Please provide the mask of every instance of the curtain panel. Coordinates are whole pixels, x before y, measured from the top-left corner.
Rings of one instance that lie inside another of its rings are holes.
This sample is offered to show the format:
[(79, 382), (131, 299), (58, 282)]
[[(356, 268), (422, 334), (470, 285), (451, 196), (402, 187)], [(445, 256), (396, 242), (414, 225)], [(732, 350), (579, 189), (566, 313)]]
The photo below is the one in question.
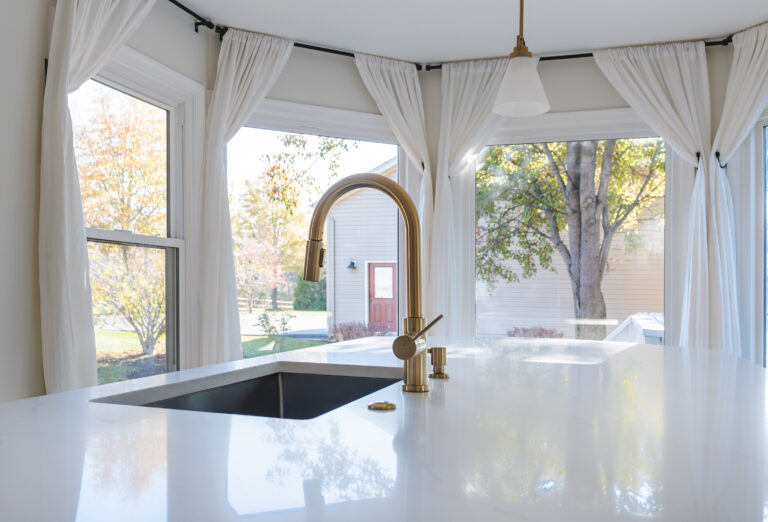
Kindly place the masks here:
[(226, 170), (226, 144), (245, 123), (273, 85), (284, 68), (293, 47), (293, 41), (264, 35), (231, 29), (224, 36), (218, 60), (216, 81), (207, 115), (201, 200), (201, 216), (195, 264), (199, 283), (198, 306), (198, 346), (197, 361), (188, 361), (187, 367), (208, 365), (242, 358), (242, 353)]
[[(432, 226), (433, 202), (432, 176), (426, 137), (425, 119), (421, 89), (416, 68), (412, 63), (386, 58), (356, 53), (355, 62), (364, 83), (388, 125), (406, 154), (407, 160), (400, 181), (416, 204), (421, 222), (421, 243), (422, 261), (421, 282), (422, 292), (428, 287), (428, 271), (430, 256), (430, 239)], [(428, 318), (435, 314), (425, 308), (424, 315)]]
[[(734, 155), (754, 126), (760, 114), (768, 103), (768, 23), (734, 35), (734, 57), (729, 76), (723, 113), (714, 141), (710, 141), (710, 99), (704, 42), (697, 42), (595, 51), (595, 60), (608, 79), (633, 108), (667, 143), (682, 160), (695, 167), (688, 221), (688, 244), (682, 293), (681, 316), (678, 339), (668, 339), (683, 346), (723, 349), (755, 361), (754, 335), (755, 327), (753, 317), (762, 313), (762, 306), (755, 299), (745, 300), (738, 294), (745, 289), (738, 266), (745, 266), (743, 256), (755, 254), (751, 249), (736, 249), (737, 241), (744, 246), (743, 238), (755, 236), (741, 230), (737, 235), (730, 179), (739, 178), (738, 186), (744, 187), (744, 179), (754, 179), (754, 172), (726, 172), (726, 164)], [(737, 162), (741, 171), (746, 162), (740, 157)], [(750, 220), (761, 219), (755, 214)]]
[(39, 263), (42, 351), (46, 392), (51, 393), (97, 384), (96, 353), (88, 266), (87, 247), (79, 180), (74, 151), (72, 124), (68, 104), (68, 96), (104, 66), (137, 29), (154, 5), (154, 0), (59, 0), (56, 7), (51, 40), (43, 106), (41, 149), (39, 235)]
[[(764, 209), (759, 203), (759, 195), (763, 193), (759, 144), (754, 143), (753, 130), (761, 114), (768, 105), (768, 23), (734, 34), (733, 41), (734, 51), (725, 98), (722, 117), (713, 142), (714, 161), (712, 167), (718, 174), (717, 178), (722, 186), (710, 192), (724, 200), (712, 202), (712, 221), (714, 226), (725, 227), (726, 231), (733, 231), (733, 244), (720, 245), (711, 252), (715, 256), (733, 256), (734, 274), (715, 274), (722, 278), (720, 284), (728, 293), (725, 298), (737, 301), (739, 305), (731, 308), (724, 307), (723, 313), (737, 314), (725, 319), (739, 326), (737, 343), (731, 351), (750, 361), (762, 364), (764, 339), (763, 322), (763, 292), (756, 292), (757, 282), (762, 280), (762, 267), (756, 266), (756, 261), (764, 256), (764, 249), (761, 253), (756, 250), (757, 245), (764, 247), (762, 236)], [(722, 345), (727, 348), (729, 339), (721, 330)], [(731, 186), (736, 188), (736, 198), (731, 193)], [(718, 233), (714, 233), (715, 240), (723, 236)], [(739, 205), (735, 211), (734, 200)], [(719, 313), (716, 307), (713, 313)]]
[(474, 190), (476, 157), (497, 119), (491, 111), (508, 63), (508, 59), (497, 59), (444, 64), (442, 71), (442, 99), (435, 202), (435, 211), (431, 241), (430, 283), (427, 292), (428, 309), (433, 316), (443, 312), (446, 318), (434, 327), (435, 335), (475, 335), (474, 313), (475, 250), (474, 241)]

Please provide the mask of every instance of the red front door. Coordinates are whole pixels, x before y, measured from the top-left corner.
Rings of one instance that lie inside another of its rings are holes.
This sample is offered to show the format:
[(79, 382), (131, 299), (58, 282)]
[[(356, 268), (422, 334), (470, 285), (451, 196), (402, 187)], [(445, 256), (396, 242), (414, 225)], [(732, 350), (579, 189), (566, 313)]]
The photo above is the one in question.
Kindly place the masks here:
[(369, 263), (368, 268), (368, 292), (369, 314), (369, 325), (378, 331), (385, 332), (397, 332), (397, 271), (395, 263)]

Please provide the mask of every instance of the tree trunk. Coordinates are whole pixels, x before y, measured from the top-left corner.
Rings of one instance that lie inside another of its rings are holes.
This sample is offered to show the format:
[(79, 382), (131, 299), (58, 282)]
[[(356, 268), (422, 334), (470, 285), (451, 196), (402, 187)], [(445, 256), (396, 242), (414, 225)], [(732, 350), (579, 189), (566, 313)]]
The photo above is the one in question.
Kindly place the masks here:
[(150, 355), (154, 352), (156, 344), (156, 338), (150, 335), (144, 338), (140, 338), (140, 342), (142, 346), (142, 355)]
[(605, 318), (606, 314), (605, 303), (601, 288), (601, 272), (600, 268), (601, 248), (601, 230), (597, 198), (595, 188), (595, 178), (597, 145), (596, 141), (584, 141), (581, 145), (580, 172), (580, 199), (581, 229), (579, 295), (579, 311), (577, 318), (588, 322), (577, 325), (577, 334), (578, 338), (601, 340), (605, 337), (605, 324), (589, 324), (589, 321), (599, 321)]
[(277, 311), (278, 309), (278, 304), (277, 300), (278, 292), (277, 284), (274, 284), (272, 288), (271, 295), (271, 309)]
[(579, 318), (580, 310), (580, 284), (581, 244), (580, 189), (581, 167), (580, 159), (581, 155), (581, 142), (570, 142), (567, 149), (566, 162), (566, 173), (567, 177), (565, 198), (566, 210), (566, 219), (568, 231), (568, 244), (570, 251), (570, 259), (568, 271), (571, 282), (574, 307), (574, 316)]

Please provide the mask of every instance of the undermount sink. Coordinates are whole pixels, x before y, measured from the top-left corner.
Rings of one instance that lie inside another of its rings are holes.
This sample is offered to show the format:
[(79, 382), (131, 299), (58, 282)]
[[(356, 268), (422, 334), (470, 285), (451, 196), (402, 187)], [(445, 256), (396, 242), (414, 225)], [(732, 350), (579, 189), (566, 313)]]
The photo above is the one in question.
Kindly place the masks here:
[(225, 380), (218, 377), (210, 377), (138, 390), (120, 395), (95, 399), (95, 402), (203, 412), (234, 414), (291, 419), (311, 419), (380, 390), (402, 380), (401, 370), (397, 368), (355, 368), (318, 364), (303, 364), (280, 363), (229, 374)]
[(394, 379), (279, 372), (236, 383), (178, 396), (144, 405), (150, 407), (209, 412), (293, 419), (311, 419), (393, 384), (400, 379)]

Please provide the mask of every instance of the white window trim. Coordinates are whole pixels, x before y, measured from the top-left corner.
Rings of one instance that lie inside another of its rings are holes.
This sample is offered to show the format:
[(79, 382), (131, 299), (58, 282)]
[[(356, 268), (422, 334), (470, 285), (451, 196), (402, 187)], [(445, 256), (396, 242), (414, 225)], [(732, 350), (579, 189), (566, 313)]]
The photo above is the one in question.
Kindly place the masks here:
[(758, 149), (761, 153), (761, 160), (759, 163), (762, 167), (763, 184), (760, 191), (762, 197), (761, 206), (759, 210), (763, 229), (762, 246), (759, 250), (761, 259), (757, 260), (762, 269), (762, 279), (759, 279), (759, 291), (762, 295), (762, 321), (761, 336), (758, 336), (762, 350), (762, 367), (768, 366), (768, 355), (766, 345), (766, 328), (768, 328), (768, 296), (766, 296), (766, 283), (768, 279), (766, 272), (768, 269), (767, 263), (766, 248), (768, 245), (768, 220), (766, 214), (766, 210), (768, 207), (768, 201), (766, 201), (766, 191), (768, 188), (768, 130), (768, 108), (766, 108), (756, 126), (755, 132), (757, 133), (756, 138), (762, 140), (763, 147)]
[(192, 259), (191, 244), (197, 229), (196, 215), (184, 209), (197, 208), (197, 193), (201, 179), (205, 120), (205, 86), (127, 46), (123, 46), (114, 57), (94, 78), (100, 82), (169, 110), (170, 140), (169, 145), (171, 153), (169, 169), (169, 237), (146, 236), (124, 231), (112, 231), (88, 227), (87, 238), (98, 240), (176, 248), (178, 252), (177, 292), (178, 296), (178, 332), (179, 360), (174, 362), (177, 369), (190, 368), (190, 360), (196, 360), (197, 347), (192, 345), (196, 336), (192, 329), (197, 320), (194, 316), (197, 291), (196, 281), (188, 269), (188, 260)]
[(637, 115), (634, 110), (627, 108), (611, 109), (549, 113), (530, 118), (506, 118), (501, 121), (485, 145), (501, 145), (601, 139), (608, 137), (625, 138), (638, 138), (656, 134)]
[[(507, 118), (500, 120), (489, 139), (485, 139), (485, 146), (602, 139), (613, 138), (639, 138), (657, 135), (631, 108), (610, 109), (549, 113), (534, 117), (517, 119)], [(665, 193), (665, 215), (669, 217), (669, 210), (673, 197), (686, 197), (690, 195), (671, 195), (669, 179), (674, 176), (668, 148), (667, 150)], [(464, 217), (469, 225), (465, 228), (473, 235), (465, 240), (471, 245), (475, 245), (475, 198), (473, 193), (469, 207), (469, 215)], [(669, 317), (666, 309), (668, 301), (667, 266), (670, 261), (667, 255), (669, 251), (668, 235), (669, 219), (665, 219), (665, 305), (665, 317)], [(472, 291), (470, 307), (472, 318), (473, 332), (476, 324), (476, 293)], [(476, 277), (474, 271), (471, 276), (476, 286)], [(665, 331), (668, 326), (665, 320)]]
[(300, 133), (393, 144), (398, 143), (382, 115), (271, 99), (265, 99), (259, 105), (256, 111), (248, 120), (245, 126), (278, 131)]

